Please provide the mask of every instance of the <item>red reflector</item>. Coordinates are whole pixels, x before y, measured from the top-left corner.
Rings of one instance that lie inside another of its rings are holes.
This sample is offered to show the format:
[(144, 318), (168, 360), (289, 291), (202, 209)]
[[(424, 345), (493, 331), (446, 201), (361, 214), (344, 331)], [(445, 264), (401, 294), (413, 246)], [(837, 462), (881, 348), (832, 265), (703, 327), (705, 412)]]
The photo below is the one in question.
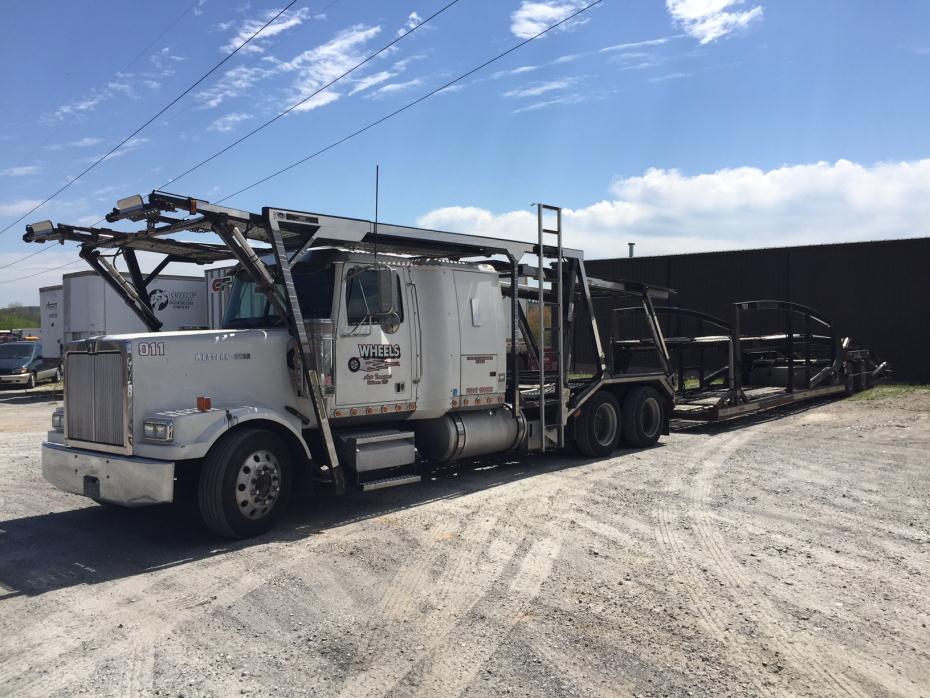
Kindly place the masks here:
[(196, 400), (197, 402), (197, 409), (202, 412), (205, 412), (210, 410), (212, 406), (212, 401), (210, 397), (198, 396)]

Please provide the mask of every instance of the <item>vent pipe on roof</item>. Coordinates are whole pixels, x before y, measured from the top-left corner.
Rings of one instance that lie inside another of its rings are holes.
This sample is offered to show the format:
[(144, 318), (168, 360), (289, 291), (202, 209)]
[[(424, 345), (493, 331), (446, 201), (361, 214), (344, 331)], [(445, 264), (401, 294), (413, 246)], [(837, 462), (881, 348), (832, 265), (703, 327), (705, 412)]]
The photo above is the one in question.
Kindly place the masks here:
[(634, 242), (628, 242), (629, 252), (629, 257), (632, 258), (634, 257), (634, 248), (636, 243)]

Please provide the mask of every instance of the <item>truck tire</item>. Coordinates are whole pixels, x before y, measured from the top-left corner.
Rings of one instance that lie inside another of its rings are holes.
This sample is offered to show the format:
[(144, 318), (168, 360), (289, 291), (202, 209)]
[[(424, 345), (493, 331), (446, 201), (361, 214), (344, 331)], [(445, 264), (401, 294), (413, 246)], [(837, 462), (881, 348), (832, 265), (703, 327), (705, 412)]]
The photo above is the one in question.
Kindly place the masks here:
[(657, 442), (662, 431), (664, 419), (664, 407), (663, 402), (659, 394), (654, 388), (646, 386), (640, 386), (631, 389), (625, 396), (623, 402), (623, 410), (622, 433), (624, 442), (630, 446), (640, 448), (653, 445)]
[(608, 391), (602, 390), (589, 399), (582, 409), (574, 424), (574, 441), (578, 450), (586, 457), (603, 457), (611, 454), (618, 446), (621, 433), (621, 413), (619, 404), (614, 396)]
[(270, 530), (287, 506), (291, 485), (291, 468), (287, 450), (279, 438), (268, 430), (246, 428), (225, 435), (211, 449), (203, 463), (198, 489), (198, 505), (203, 522), (216, 534), (230, 538), (246, 538), (255, 536)]

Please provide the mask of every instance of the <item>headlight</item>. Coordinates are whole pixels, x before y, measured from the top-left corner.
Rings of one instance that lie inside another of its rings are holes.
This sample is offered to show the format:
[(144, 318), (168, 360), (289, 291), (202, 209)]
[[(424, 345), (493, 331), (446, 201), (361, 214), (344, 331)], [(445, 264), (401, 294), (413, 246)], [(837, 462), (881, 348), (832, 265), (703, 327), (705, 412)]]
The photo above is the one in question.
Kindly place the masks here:
[(64, 426), (64, 416), (63, 409), (59, 408), (53, 412), (52, 419), (52, 426), (53, 430), (59, 432), (63, 432)]
[(14, 373), (21, 374), (27, 374), (30, 370), (26, 367), (22, 367), (15, 370)]
[(143, 423), (144, 439), (165, 442), (169, 442), (173, 440), (173, 422), (164, 420), (148, 420)]

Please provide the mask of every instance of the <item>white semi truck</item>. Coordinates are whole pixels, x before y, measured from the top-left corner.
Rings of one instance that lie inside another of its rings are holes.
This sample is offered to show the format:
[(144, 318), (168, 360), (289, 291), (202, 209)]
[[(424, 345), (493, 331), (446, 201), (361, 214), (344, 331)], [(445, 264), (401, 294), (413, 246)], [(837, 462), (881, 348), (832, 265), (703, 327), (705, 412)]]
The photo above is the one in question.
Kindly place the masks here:
[[(270, 208), (255, 214), (161, 192), (121, 200), (106, 220), (141, 223), (135, 232), (40, 222), (27, 227), (26, 241), (74, 240), (81, 244), (81, 256), (123, 299), (150, 331), (84, 339), (65, 346), (65, 400), (42, 447), (42, 474), (57, 487), (107, 503), (136, 506), (173, 502), (184, 478), (193, 481), (203, 521), (217, 534), (243, 538), (268, 530), (286, 507), (295, 476), (303, 470), (338, 493), (350, 485), (365, 490), (416, 482), (434, 465), (493, 454), (546, 452), (573, 445), (585, 457), (607, 456), (623, 441), (633, 447), (651, 446), (667, 428), (676, 382), (651, 300), (667, 292), (644, 284), (594, 281), (586, 276), (582, 252), (561, 246), (561, 210), (540, 205), (537, 242), (530, 243), (380, 224), (375, 222)], [(162, 332), (147, 291), (168, 261), (203, 264), (236, 260), (222, 329)], [(654, 349), (615, 359), (594, 318), (594, 299), (621, 296), (643, 304)], [(163, 262), (147, 275), (138, 268), (136, 250), (163, 255)], [(223, 244), (189, 241), (191, 232), (215, 233)], [(590, 350), (587, 371), (576, 358), (575, 346)], [(116, 270), (117, 257), (124, 261), (128, 274)]]

